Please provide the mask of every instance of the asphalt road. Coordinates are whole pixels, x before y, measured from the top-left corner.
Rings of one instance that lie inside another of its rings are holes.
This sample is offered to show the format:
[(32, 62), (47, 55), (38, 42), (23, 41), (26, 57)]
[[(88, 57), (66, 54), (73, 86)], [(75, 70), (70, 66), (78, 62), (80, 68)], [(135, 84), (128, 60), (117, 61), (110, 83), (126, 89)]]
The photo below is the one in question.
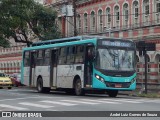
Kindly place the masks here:
[[(74, 119), (83, 120), (83, 119), (92, 120), (104, 119), (111, 120), (117, 120), (122, 119), (131, 120), (135, 119), (140, 120), (146, 119), (144, 120), (156, 120), (160, 119), (160, 116), (159, 118), (155, 117), (135, 117), (135, 115), (131, 117), (132, 116), (126, 117), (119, 117), (123, 115), (121, 115), (117, 117), (107, 117), (103, 116), (103, 112), (105, 114), (118, 113), (115, 115), (122, 114), (124, 110), (127, 115), (129, 110), (132, 115), (135, 111), (143, 111), (141, 112), (148, 111), (152, 113), (152, 111), (160, 111), (160, 99), (158, 99), (134, 97), (123, 95), (119, 95), (115, 98), (111, 98), (107, 95), (101, 94), (88, 94), (84, 96), (81, 96), (67, 95), (63, 92), (52, 92), (48, 94), (37, 93), (37, 91), (33, 89), (30, 89), (21, 87), (19, 88), (14, 88), (10, 90), (6, 89), (0, 89), (0, 112), (9, 111), (13, 111), (22, 112), (21, 114), (26, 111), (30, 112), (34, 111), (45, 112), (50, 111), (49, 116), (53, 116), (57, 114), (60, 116), (58, 117), (52, 117), (42, 118), (40, 119), (44, 119), (51, 120), (49, 119), (62, 120), (66, 120), (66, 119), (70, 120)], [(86, 114), (84, 116), (86, 117), (80, 117), (84, 115), (79, 113), (74, 111), (77, 111), (86, 111), (86, 112), (84, 112), (91, 115), (87, 117)], [(0, 118), (0, 120), (3, 119), (13, 119), (17, 120), (18, 119), (23, 119), (21, 118)], [(76, 116), (74, 117), (63, 117), (67, 115), (65, 114), (70, 114), (70, 116)], [(65, 111), (73, 111), (68, 113), (64, 112)], [(33, 119), (38, 120), (41, 118), (35, 118)], [(23, 118), (24, 120), (29, 118)], [(140, 112), (140, 116), (141, 115), (143, 114)], [(87, 113), (88, 110), (89, 112)]]

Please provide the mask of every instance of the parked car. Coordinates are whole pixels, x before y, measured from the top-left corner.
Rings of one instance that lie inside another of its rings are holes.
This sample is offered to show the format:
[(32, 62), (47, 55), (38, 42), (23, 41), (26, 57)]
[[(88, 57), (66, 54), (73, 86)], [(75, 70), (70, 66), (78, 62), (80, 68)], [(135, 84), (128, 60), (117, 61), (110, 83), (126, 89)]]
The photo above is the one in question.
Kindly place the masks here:
[(15, 73), (11, 75), (11, 79), (14, 87), (15, 85), (17, 87), (22, 85), (21, 82), (21, 74), (19, 73)]
[(11, 79), (7, 76), (4, 74), (6, 73), (0, 72), (0, 88), (6, 88), (11, 89), (12, 87), (12, 83)]

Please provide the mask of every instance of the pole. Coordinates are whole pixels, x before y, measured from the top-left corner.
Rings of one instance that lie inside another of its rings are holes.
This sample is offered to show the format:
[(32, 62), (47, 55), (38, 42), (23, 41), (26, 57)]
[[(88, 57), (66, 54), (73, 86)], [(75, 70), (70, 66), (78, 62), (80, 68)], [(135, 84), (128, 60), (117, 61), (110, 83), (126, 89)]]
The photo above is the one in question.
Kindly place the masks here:
[(147, 55), (146, 48), (144, 49), (145, 61), (145, 94), (147, 94), (147, 64), (148, 60), (147, 59)]
[(73, 13), (74, 15), (73, 14), (74, 20), (74, 36), (77, 36), (76, 23), (76, 0), (74, 0), (72, 1), (73, 7)]

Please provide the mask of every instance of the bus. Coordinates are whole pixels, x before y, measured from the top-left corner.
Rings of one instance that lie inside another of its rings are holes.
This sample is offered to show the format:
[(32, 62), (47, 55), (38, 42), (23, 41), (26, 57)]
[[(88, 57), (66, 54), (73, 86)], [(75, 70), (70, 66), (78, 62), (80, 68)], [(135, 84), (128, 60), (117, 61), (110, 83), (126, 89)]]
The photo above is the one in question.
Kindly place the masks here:
[(21, 68), (22, 84), (32, 87), (36, 88), (38, 92), (50, 92), (50, 90), (63, 90), (68, 93), (73, 93), (76, 95), (83, 95), (89, 91), (102, 91), (106, 93), (111, 97), (116, 97), (119, 91), (130, 91), (136, 89), (136, 65), (135, 61), (136, 51), (136, 47), (134, 42), (130, 40), (123, 39), (117, 38), (110, 38), (102, 36), (78, 36), (74, 37), (64, 38), (33, 43), (32, 46), (23, 49), (23, 55)]

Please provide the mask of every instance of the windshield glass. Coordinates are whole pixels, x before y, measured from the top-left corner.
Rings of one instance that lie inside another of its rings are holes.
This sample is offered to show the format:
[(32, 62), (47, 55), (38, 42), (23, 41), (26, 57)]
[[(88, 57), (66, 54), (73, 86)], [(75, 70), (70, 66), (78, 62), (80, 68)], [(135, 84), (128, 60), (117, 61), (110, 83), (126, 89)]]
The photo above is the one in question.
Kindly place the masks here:
[(107, 70), (117, 70), (126, 71), (130, 71), (134, 70), (134, 52), (133, 50), (121, 49), (105, 48), (100, 49), (102, 48), (98, 49), (96, 63), (96, 67), (100, 69)]

